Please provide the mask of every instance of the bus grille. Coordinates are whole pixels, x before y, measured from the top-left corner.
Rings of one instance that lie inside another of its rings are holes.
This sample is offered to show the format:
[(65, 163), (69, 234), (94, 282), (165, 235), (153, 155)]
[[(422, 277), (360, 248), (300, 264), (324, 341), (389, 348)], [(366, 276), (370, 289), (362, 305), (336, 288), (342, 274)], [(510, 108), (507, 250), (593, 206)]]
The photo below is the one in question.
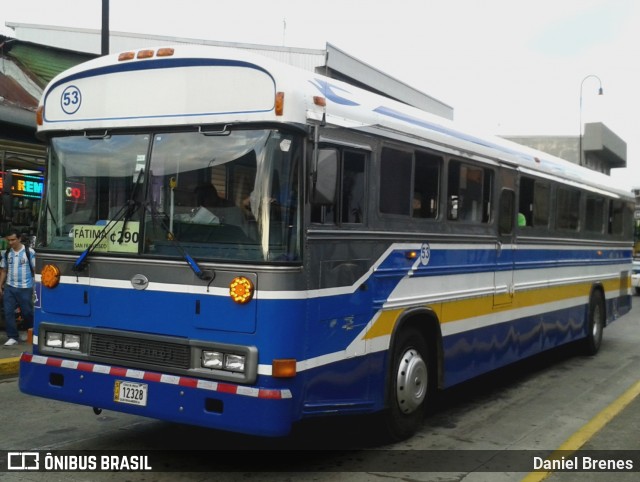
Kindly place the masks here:
[(134, 338), (94, 333), (91, 338), (90, 356), (120, 361), (124, 364), (129, 363), (141, 365), (153, 365), (163, 367), (185, 369), (190, 369), (190, 347), (186, 345)]

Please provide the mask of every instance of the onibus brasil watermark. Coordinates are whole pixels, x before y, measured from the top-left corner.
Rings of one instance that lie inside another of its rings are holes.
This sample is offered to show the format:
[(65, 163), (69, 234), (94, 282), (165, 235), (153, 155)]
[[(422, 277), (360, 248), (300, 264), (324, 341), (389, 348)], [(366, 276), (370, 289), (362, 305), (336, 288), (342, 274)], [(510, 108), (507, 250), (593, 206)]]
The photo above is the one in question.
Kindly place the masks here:
[(23, 451), (25, 452), (7, 452), (7, 471), (53, 471), (60, 472), (83, 471), (153, 471), (148, 455), (125, 454), (121, 453), (117, 454), (60, 454)]

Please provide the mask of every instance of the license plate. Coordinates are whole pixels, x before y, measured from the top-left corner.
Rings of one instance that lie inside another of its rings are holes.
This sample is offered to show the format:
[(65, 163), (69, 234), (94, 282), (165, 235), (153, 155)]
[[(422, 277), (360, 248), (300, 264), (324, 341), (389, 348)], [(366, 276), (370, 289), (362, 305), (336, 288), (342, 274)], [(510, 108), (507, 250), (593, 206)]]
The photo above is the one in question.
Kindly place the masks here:
[(147, 384), (118, 380), (115, 382), (114, 393), (114, 402), (123, 403), (141, 406), (146, 406), (147, 402), (147, 392), (148, 386)]

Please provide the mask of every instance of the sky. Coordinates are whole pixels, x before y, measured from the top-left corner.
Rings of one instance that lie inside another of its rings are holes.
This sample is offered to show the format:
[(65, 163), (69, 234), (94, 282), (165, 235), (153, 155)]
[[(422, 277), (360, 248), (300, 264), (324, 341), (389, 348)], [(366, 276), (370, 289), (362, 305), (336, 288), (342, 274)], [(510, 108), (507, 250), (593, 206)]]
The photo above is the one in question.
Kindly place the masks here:
[[(156, 34), (175, 37), (323, 49), (327, 42), (368, 64), (453, 107), (455, 120), (478, 130), (499, 135), (579, 135), (581, 122), (603, 122), (627, 143), (628, 169), (613, 171), (613, 176), (629, 186), (640, 186), (640, 131), (635, 117), (640, 104), (640, 2), (633, 0), (386, 0), (325, 0), (321, 2), (304, 0), (110, 0), (110, 30), (115, 31)], [(99, 29), (101, 25), (101, 0), (0, 0), (0, 33), (12, 36), (12, 31), (4, 27), (6, 22), (25, 23)], [(601, 83), (605, 95), (597, 95)]]

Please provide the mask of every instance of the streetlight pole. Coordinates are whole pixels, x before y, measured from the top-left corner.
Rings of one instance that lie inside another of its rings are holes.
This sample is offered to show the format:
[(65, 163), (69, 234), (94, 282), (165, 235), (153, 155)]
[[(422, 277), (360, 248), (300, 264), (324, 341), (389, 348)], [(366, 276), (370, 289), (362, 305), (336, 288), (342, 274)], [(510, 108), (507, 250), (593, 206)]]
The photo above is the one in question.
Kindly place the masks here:
[(578, 154), (579, 158), (579, 165), (584, 165), (583, 144), (583, 135), (582, 112), (582, 99), (583, 87), (584, 83), (587, 79), (592, 78), (596, 79), (599, 83), (598, 95), (603, 95), (603, 91), (602, 82), (600, 78), (596, 75), (590, 74), (583, 78), (580, 85), (579, 112), (579, 150)]

